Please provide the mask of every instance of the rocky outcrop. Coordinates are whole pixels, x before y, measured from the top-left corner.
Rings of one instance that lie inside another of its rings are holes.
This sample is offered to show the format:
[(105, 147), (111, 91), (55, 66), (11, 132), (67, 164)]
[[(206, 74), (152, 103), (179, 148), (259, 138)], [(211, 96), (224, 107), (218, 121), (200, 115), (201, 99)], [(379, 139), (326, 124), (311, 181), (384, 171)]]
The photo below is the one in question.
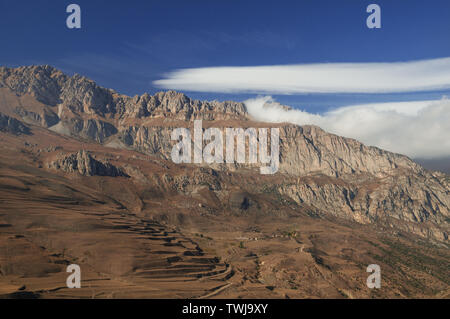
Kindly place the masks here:
[(410, 174), (371, 179), (370, 182), (362, 182), (344, 183), (338, 180), (317, 177), (301, 179), (293, 183), (283, 183), (277, 186), (277, 191), (282, 195), (288, 196), (300, 205), (305, 204), (316, 208), (326, 214), (330, 214), (342, 218), (356, 221), (360, 223), (373, 223), (384, 222), (391, 218), (405, 223), (403, 228), (415, 233), (416, 229), (410, 229), (410, 224), (417, 224), (428, 223), (428, 229), (433, 232), (432, 237), (441, 240), (447, 240), (449, 233), (448, 220), (450, 216), (450, 192), (437, 180), (429, 176), (417, 176)]
[(215, 101), (211, 102), (195, 100), (192, 100), (182, 93), (171, 91), (159, 92), (152, 96), (146, 94), (132, 98), (120, 96), (118, 100), (117, 107), (118, 112), (121, 118), (127, 117), (140, 118), (148, 117), (151, 118), (160, 118), (186, 121), (187, 120), (201, 119), (206, 120), (217, 120), (242, 119), (247, 116), (247, 112), (243, 103), (229, 102), (219, 102)]
[(172, 128), (167, 127), (149, 126), (151, 127), (143, 126), (132, 126), (128, 127), (123, 127), (117, 135), (117, 139), (122, 143), (128, 147), (145, 153), (158, 156), (164, 159), (169, 159), (173, 143), (171, 140), (170, 136)]
[(75, 117), (73, 118), (68, 118), (61, 121), (57, 124), (51, 127), (50, 126), (50, 130), (62, 134), (92, 140), (97, 142), (102, 143), (109, 137), (117, 133), (115, 126), (107, 122), (96, 119), (83, 119)]
[(16, 135), (27, 134), (25, 135), (31, 134), (30, 130), (28, 127), (18, 120), (10, 117), (1, 113), (0, 114), (0, 131), (4, 132), (8, 132)]
[(380, 177), (387, 176), (400, 168), (410, 169), (418, 173), (422, 173), (423, 169), (418, 165), (405, 156), (385, 151), (375, 147), (369, 147), (353, 139), (341, 137), (324, 131), (318, 127), (314, 126), (309, 126), (283, 125), (280, 130), (280, 169), (289, 174), (300, 175), (315, 173), (319, 173), (330, 176), (341, 177), (362, 173), (368, 173)]
[(79, 151), (79, 152), (65, 156), (49, 163), (47, 167), (60, 170), (71, 173), (76, 172), (84, 176), (107, 176), (116, 177), (121, 176), (130, 177), (120, 169), (111, 164), (107, 162), (99, 161), (93, 158), (90, 153), (83, 150)]
[(49, 109), (45, 108), (40, 112), (34, 112), (26, 109), (25, 107), (20, 106), (15, 108), (15, 113), (23, 119), (27, 123), (42, 126), (47, 128), (57, 124), (59, 122), (59, 118), (56, 113)]
[(45, 66), (36, 66), (13, 68), (0, 67), (0, 86), (8, 88), (19, 95), (29, 94), (35, 97), (39, 101), (47, 105), (53, 106), (59, 104), (59, 96), (61, 92), (61, 87), (67, 78), (68, 77), (61, 72), (47, 65)]

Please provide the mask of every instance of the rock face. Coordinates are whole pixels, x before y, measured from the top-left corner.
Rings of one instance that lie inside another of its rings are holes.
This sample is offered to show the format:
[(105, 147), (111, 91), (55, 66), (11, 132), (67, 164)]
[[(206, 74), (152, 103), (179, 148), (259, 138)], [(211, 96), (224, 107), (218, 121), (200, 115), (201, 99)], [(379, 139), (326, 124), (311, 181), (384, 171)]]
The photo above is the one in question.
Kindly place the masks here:
[(0, 131), (12, 133), (17, 135), (24, 134), (30, 134), (30, 131), (28, 127), (18, 120), (10, 117), (1, 113), (0, 114)]
[[(315, 126), (300, 126), (288, 124), (255, 123), (249, 116), (243, 103), (231, 102), (210, 102), (193, 100), (181, 93), (170, 91), (131, 97), (100, 87), (90, 80), (78, 75), (68, 76), (47, 65), (15, 68), (0, 68), (0, 103), (3, 92), (12, 93), (18, 100), (30, 96), (42, 104), (41, 109), (33, 113), (24, 106), (0, 117), (2, 130), (11, 130), (24, 133), (27, 128), (13, 117), (51, 129), (55, 132), (77, 138), (86, 139), (112, 147), (134, 150), (168, 160), (174, 143), (169, 137), (174, 127), (192, 127), (194, 119), (200, 119), (216, 127), (280, 127), (280, 166), (278, 174), (286, 177), (268, 187), (274, 192), (291, 199), (299, 205), (308, 205), (318, 211), (362, 223), (383, 223), (424, 236), (442, 240), (448, 240), (450, 213), (450, 193), (447, 175), (428, 171), (405, 156), (366, 146), (355, 140), (330, 134)], [(113, 166), (97, 161), (84, 151), (54, 162), (50, 166), (70, 172), (77, 171), (83, 175), (125, 176), (123, 172)], [(166, 176), (164, 183), (171, 184), (177, 191), (188, 192), (196, 178)], [(197, 183), (208, 184), (220, 199), (225, 187), (217, 181), (221, 178), (217, 174)], [(239, 173), (242, 165), (215, 165), (217, 171), (227, 175), (230, 171)], [(253, 178), (260, 178), (257, 168), (253, 167), (254, 171)], [(7, 111), (9, 106), (0, 104), (1, 109)], [(255, 207), (250, 200), (244, 206)], [(239, 198), (235, 203), (242, 204)]]
[(98, 161), (91, 156), (87, 151), (81, 150), (79, 152), (65, 156), (55, 161), (50, 162), (48, 166), (50, 168), (58, 169), (62, 170), (66, 172), (77, 172), (84, 176), (109, 176), (113, 177), (122, 176), (127, 177), (129, 176), (120, 169), (107, 162)]
[(50, 126), (50, 130), (61, 134), (68, 135), (76, 137), (80, 137), (86, 139), (102, 143), (109, 137), (117, 133), (117, 129), (111, 124), (107, 122), (96, 119), (84, 119), (77, 117), (72, 118), (68, 118), (51, 127)]
[(361, 173), (368, 173), (378, 177), (383, 177), (387, 176), (392, 172), (400, 168), (410, 169), (418, 172), (422, 172), (422, 168), (405, 156), (385, 151), (375, 147), (368, 147), (353, 139), (345, 138), (332, 134), (328, 133), (317, 127), (313, 126), (307, 126), (301, 127), (293, 125), (287, 125), (282, 127), (280, 134), (280, 151), (281, 155), (280, 159), (281, 167), (286, 173), (297, 175), (302, 175), (310, 173), (320, 173), (328, 176), (339, 177)]
[(59, 122), (59, 117), (52, 111), (47, 108), (43, 108), (41, 112), (35, 112), (28, 110), (22, 106), (15, 107), (15, 113), (21, 117), (25, 122), (32, 124), (39, 125), (45, 127), (51, 127)]

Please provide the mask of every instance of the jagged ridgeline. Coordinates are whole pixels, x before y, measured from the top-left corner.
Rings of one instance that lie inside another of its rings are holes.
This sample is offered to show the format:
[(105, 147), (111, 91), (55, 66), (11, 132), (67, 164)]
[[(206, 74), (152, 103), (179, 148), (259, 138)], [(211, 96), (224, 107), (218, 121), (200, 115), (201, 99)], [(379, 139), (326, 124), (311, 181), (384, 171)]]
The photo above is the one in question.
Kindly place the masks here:
[[(320, 214), (328, 214), (361, 223), (377, 223), (441, 241), (448, 241), (450, 210), (450, 194), (447, 175), (437, 172), (429, 172), (405, 156), (366, 146), (356, 140), (330, 134), (315, 126), (300, 126), (283, 123), (258, 123), (252, 119), (243, 103), (193, 100), (181, 93), (172, 91), (129, 97), (99, 86), (95, 82), (79, 75), (69, 76), (50, 66), (32, 66), (16, 68), (0, 68), (0, 124), (2, 130), (25, 134), (33, 133), (33, 126), (42, 127), (62, 135), (97, 143), (110, 147), (137, 151), (169, 161), (173, 142), (169, 136), (174, 127), (190, 127), (195, 119), (203, 119), (205, 127), (278, 127), (280, 131), (280, 166), (277, 175), (284, 175), (283, 179), (276, 179), (253, 191), (263, 193), (269, 191), (289, 198), (300, 206), (307, 205)], [(222, 174), (254, 174), (255, 179), (259, 178), (256, 168), (237, 165), (214, 165), (212, 177), (218, 196), (229, 187)], [(87, 153), (73, 155), (54, 163), (53, 167), (66, 167), (74, 172), (80, 168), (73, 163), (94, 163)], [(193, 184), (191, 188), (179, 187), (179, 192), (190, 192), (200, 180), (194, 178), (185, 182)], [(121, 168), (114, 168), (118, 170), (108, 175), (119, 174)]]

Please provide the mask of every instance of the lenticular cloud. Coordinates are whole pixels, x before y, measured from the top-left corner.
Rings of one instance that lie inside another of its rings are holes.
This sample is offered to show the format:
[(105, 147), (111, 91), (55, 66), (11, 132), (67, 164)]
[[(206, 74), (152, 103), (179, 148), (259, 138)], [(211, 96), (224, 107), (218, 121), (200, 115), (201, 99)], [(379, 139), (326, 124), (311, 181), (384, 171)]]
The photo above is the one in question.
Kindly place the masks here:
[[(168, 74), (166, 78), (153, 82), (157, 86), (168, 89), (203, 92), (283, 94), (324, 93), (385, 93), (445, 90), (450, 88), (450, 57), (437, 59), (405, 62), (385, 63), (329, 63), (240, 67), (216, 67), (181, 69)], [(445, 97), (441, 100), (369, 104), (341, 107), (324, 114), (314, 114), (299, 110), (286, 110), (280, 107), (269, 97), (246, 100), (248, 111), (255, 119), (270, 122), (289, 122), (301, 125), (310, 124), (317, 125), (332, 133), (357, 139), (364, 143), (413, 157), (430, 158), (450, 156), (450, 103)]]
[(282, 108), (269, 96), (246, 100), (245, 103), (249, 113), (257, 120), (268, 122), (287, 122), (302, 125), (310, 124), (318, 126), (329, 132), (339, 135), (354, 138), (368, 145), (376, 146), (390, 151), (407, 155), (414, 158), (433, 158), (450, 156), (450, 100), (444, 98), (440, 100), (367, 104), (342, 107), (320, 115), (294, 109), (288, 110)]
[(268, 94), (335, 93), (384, 93), (428, 91), (446, 89), (450, 88), (450, 57), (444, 58), (406, 62), (384, 63), (329, 63), (239, 67), (219, 67), (193, 68), (177, 70), (166, 75), (166, 78), (153, 82), (157, 86), (162, 88), (203, 92), (243, 93), (254, 92)]

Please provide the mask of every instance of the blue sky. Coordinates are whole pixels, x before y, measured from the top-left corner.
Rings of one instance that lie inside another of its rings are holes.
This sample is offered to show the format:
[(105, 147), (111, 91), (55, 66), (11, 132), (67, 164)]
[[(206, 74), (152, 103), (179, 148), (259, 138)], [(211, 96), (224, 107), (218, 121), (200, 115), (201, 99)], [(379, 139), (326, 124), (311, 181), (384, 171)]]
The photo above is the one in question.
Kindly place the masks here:
[[(130, 95), (159, 91), (151, 82), (163, 78), (165, 73), (182, 68), (194, 68), (218, 66), (247, 66), (337, 62), (393, 62), (446, 57), (450, 56), (450, 1), (350, 0), (280, 1), (189, 0), (175, 1), (168, 0), (132, 1), (73, 0), (69, 1), (39, 0), (35, 1), (0, 0), (0, 36), (4, 45), (0, 53), (0, 64), (10, 66), (37, 64), (51, 64), (69, 73), (78, 73), (88, 76), (102, 85)], [(379, 94), (323, 94), (273, 95), (279, 102), (318, 112), (342, 105), (375, 102), (435, 99), (449, 92), (444, 91)], [(71, 3), (80, 4), (82, 11), (82, 30), (71, 30), (65, 27), (66, 6)], [(366, 28), (366, 6), (371, 3), (379, 4), (382, 10), (382, 28), (374, 30)], [(252, 95), (196, 92), (185, 92), (196, 98), (242, 100)]]

